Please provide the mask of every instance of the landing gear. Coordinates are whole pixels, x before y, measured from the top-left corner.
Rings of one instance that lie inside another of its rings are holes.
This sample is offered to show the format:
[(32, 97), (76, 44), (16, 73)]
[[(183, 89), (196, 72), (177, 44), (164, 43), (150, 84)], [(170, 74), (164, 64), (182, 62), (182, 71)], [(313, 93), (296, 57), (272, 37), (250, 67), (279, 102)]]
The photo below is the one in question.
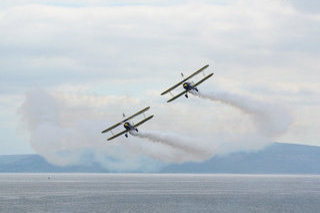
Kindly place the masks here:
[(136, 129), (136, 132), (138, 132), (138, 129)]
[(125, 137), (128, 138), (128, 134), (125, 134)]
[(198, 89), (197, 88), (193, 88), (197, 91), (195, 92), (198, 92)]
[(185, 94), (185, 97), (188, 98), (188, 94)]

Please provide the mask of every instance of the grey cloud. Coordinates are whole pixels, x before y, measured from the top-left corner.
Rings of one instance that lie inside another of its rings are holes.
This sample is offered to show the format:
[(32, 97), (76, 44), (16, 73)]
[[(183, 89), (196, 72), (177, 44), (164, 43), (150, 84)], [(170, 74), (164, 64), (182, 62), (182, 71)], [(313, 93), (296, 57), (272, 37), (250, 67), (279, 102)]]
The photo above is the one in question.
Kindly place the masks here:
[(316, 0), (310, 0), (306, 1), (300, 0), (290, 0), (289, 2), (298, 10), (305, 11), (303, 12), (310, 13), (320, 13), (320, 2)]

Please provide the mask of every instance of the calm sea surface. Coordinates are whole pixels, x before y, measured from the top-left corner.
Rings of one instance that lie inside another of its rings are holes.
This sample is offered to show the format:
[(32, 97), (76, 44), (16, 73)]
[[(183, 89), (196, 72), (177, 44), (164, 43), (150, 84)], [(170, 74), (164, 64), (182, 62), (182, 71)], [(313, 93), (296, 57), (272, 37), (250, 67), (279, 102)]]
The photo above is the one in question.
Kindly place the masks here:
[(291, 176), (263, 175), (185, 175), (115, 174), (0, 174), (0, 212), (100, 212), (223, 212), (237, 213), (262, 212), (291, 212), (303, 213), (308, 212), (316, 213), (320, 211), (320, 176)]

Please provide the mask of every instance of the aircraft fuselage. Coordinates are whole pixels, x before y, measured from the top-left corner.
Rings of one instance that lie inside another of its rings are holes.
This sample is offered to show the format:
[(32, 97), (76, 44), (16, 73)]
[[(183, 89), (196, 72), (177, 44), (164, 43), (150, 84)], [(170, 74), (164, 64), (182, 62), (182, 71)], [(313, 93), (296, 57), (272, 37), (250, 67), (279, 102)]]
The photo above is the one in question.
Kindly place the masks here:
[[(125, 122), (124, 127), (130, 134), (130, 131), (137, 131), (138, 133), (138, 129), (133, 126), (128, 122)], [(128, 135), (126, 132), (125, 136), (128, 137)]]
[[(188, 82), (184, 82), (186, 83), (183, 83), (183, 88), (188, 92), (194, 90), (197, 92), (198, 92), (198, 89), (196, 87), (192, 86), (192, 84)], [(188, 93), (187, 94), (186, 92), (185, 97), (188, 98)]]

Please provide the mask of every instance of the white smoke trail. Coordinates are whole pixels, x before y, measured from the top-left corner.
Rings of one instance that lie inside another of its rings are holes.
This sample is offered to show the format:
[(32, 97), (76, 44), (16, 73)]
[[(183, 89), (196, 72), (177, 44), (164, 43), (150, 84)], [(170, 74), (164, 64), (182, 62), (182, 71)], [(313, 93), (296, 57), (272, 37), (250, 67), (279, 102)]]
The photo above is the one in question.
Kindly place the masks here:
[[(188, 160), (192, 159), (196, 161), (202, 161), (208, 159), (213, 156), (212, 146), (208, 148), (207, 146), (202, 146), (205, 144), (199, 144), (196, 139), (184, 138), (178, 135), (172, 134), (165, 134), (157, 132), (133, 132), (132, 135), (133, 135), (140, 138), (149, 140), (151, 142), (164, 144), (171, 147), (175, 149), (181, 150), (185, 152), (185, 154), (190, 155)], [(177, 161), (181, 162), (185, 161), (187, 161), (182, 159)]]
[(245, 113), (250, 114), (257, 126), (259, 132), (266, 137), (273, 138), (282, 134), (287, 130), (292, 121), (290, 114), (281, 106), (273, 103), (263, 102), (246, 97), (217, 90), (213, 92), (192, 92), (193, 95), (213, 101), (217, 101), (237, 108)]

